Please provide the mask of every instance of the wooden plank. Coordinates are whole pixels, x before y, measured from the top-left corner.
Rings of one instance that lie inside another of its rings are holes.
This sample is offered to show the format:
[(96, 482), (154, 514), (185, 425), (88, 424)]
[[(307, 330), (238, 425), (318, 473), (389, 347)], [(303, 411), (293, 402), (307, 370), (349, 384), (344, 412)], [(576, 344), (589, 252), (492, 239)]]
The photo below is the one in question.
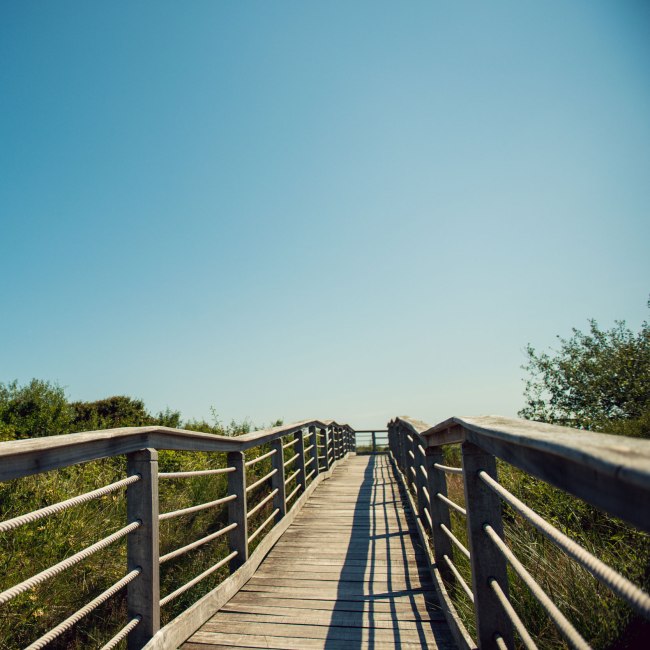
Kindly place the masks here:
[(297, 516), (301, 508), (321, 482), (331, 477), (331, 471), (319, 475), (318, 479), (312, 482), (305, 493), (299, 497), (294, 506), (276, 526), (271, 529), (249, 558), (248, 562), (215, 588), (192, 605), (158, 632), (143, 650), (174, 650), (235, 595), (254, 573), (271, 549)]

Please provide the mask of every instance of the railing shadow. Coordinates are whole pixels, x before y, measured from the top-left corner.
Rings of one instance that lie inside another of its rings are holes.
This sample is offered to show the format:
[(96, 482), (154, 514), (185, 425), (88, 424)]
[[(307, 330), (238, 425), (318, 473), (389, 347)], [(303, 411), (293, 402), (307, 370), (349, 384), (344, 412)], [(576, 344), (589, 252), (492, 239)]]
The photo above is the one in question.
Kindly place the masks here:
[[(422, 552), (410, 530), (399, 516), (408, 505), (392, 477), (392, 468), (387, 455), (368, 456), (368, 463), (355, 505), (352, 526), (352, 532), (339, 580), (336, 599), (325, 644), (327, 649), (342, 648), (341, 629), (345, 628), (345, 647), (350, 649), (383, 647), (387, 644), (399, 647), (404, 643), (417, 643), (426, 648), (438, 634), (425, 614), (429, 607), (428, 596), (434, 589)], [(440, 640), (443, 647), (448, 639), (447, 635)]]

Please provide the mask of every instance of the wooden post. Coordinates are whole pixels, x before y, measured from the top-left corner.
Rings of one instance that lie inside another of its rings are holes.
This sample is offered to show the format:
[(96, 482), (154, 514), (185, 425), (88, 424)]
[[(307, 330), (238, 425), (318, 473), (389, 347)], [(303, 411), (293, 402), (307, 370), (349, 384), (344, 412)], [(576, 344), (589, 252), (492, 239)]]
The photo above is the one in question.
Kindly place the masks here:
[(454, 584), (455, 576), (445, 561), (443, 556), (447, 555), (453, 562), (453, 544), (441, 528), (441, 524), (451, 530), (450, 511), (448, 505), (436, 497), (437, 492), (447, 497), (447, 480), (444, 472), (435, 468), (434, 464), (444, 464), (442, 447), (428, 448), (426, 450), (426, 468), (428, 476), (428, 488), (430, 499), (430, 514), (433, 524), (431, 530), (436, 565), (443, 579), (449, 583)]
[(495, 637), (497, 633), (502, 637), (508, 647), (514, 647), (512, 625), (488, 582), (493, 578), (496, 580), (503, 591), (508, 596), (508, 585), (506, 560), (497, 548), (491, 543), (483, 529), (484, 524), (489, 524), (502, 539), (503, 529), (501, 514), (501, 503), (499, 497), (482, 482), (479, 476), (479, 471), (484, 471), (493, 478), (497, 480), (496, 462), (493, 456), (472, 443), (464, 442), (462, 446), (462, 458), (467, 515), (467, 524), (472, 574), (472, 588), (475, 600), (475, 609), (478, 643), (481, 650), (492, 650), (497, 648)]
[(311, 452), (313, 460), (312, 463), (312, 468), (314, 471), (314, 479), (318, 476), (320, 472), (318, 456), (318, 440), (317, 429), (313, 425), (309, 427), (309, 438), (312, 448)]
[(141, 649), (160, 628), (159, 548), (159, 505), (158, 482), (158, 452), (153, 449), (143, 449), (127, 455), (127, 474), (131, 476), (137, 474), (141, 476), (140, 480), (127, 487), (127, 519), (129, 523), (140, 520), (142, 525), (127, 536), (127, 563), (129, 572), (138, 568), (142, 571), (140, 575), (127, 586), (128, 619), (140, 616), (142, 620), (128, 636), (128, 650)]
[(424, 525), (425, 521), (424, 509), (426, 501), (424, 489), (425, 485), (425, 479), (422, 470), (424, 467), (424, 460), (423, 455), (420, 449), (420, 439), (414, 433), (413, 438), (413, 452), (415, 457), (414, 461), (415, 475), (415, 486), (417, 497), (418, 514)]
[(272, 457), (272, 468), (278, 471), (271, 476), (271, 490), (277, 489), (278, 490), (273, 499), (273, 508), (279, 510), (275, 519), (276, 524), (286, 515), (286, 498), (283, 445), (281, 436), (271, 442), (270, 445), (275, 452)]
[(330, 451), (330, 440), (332, 433), (331, 427), (327, 427), (324, 431), (325, 435), (325, 457), (326, 471), (331, 468)]
[(228, 503), (228, 510), (229, 524), (236, 523), (237, 527), (228, 533), (231, 552), (237, 551), (238, 555), (230, 561), (230, 571), (234, 571), (248, 559), (247, 509), (245, 458), (243, 452), (228, 452), (227, 458), (228, 467), (235, 467), (235, 471), (228, 473), (228, 495), (234, 494), (238, 498)]
[(375, 453), (376, 453), (377, 449), (376, 444), (376, 432), (373, 431), (371, 434), (372, 438), (372, 452)]
[(300, 494), (304, 494), (306, 490), (306, 473), (304, 451), (305, 446), (304, 443), (304, 430), (301, 429), (294, 434), (294, 438), (298, 440), (295, 446), (298, 457), (296, 458), (297, 468), (299, 472), (296, 478), (298, 483), (302, 488)]

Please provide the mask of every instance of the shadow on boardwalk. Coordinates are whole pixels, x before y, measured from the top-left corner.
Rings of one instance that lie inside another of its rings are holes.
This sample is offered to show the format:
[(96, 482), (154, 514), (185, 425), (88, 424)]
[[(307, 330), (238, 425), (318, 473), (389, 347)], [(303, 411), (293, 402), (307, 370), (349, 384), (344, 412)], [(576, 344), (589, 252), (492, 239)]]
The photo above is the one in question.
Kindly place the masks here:
[(331, 478), (320, 485), (248, 583), (183, 646), (187, 650), (207, 650), (211, 648), (251, 648), (352, 650), (364, 648), (455, 648), (427, 570), (425, 557), (413, 533), (413, 521), (396, 483), (387, 455), (371, 456), (352, 456), (335, 470)]

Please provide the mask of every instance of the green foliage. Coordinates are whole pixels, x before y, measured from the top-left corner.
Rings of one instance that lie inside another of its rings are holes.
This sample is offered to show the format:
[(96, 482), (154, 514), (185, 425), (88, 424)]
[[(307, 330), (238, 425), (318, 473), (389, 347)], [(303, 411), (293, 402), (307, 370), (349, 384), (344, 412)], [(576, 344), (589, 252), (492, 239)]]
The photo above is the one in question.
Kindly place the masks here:
[(22, 387), (15, 381), (5, 384), (0, 384), (0, 440), (15, 440), (61, 434), (69, 432), (74, 415), (74, 411), (68, 403), (63, 388), (51, 383), (33, 378), (28, 384)]
[[(63, 389), (54, 384), (34, 379), (24, 387), (15, 382), (0, 385), (0, 441), (115, 427), (156, 425), (188, 429), (222, 435), (239, 435), (253, 429), (249, 420), (222, 425), (213, 408), (213, 423), (195, 420), (183, 423), (179, 412), (168, 409), (152, 416), (142, 401), (125, 396), (116, 396), (97, 401), (68, 403)], [(125, 491), (121, 490), (50, 517), (20, 527), (0, 535), (0, 591), (10, 587), (88, 546), (126, 525)], [(27, 591), (3, 605), (0, 617), (0, 649), (23, 648), (98, 595), (124, 575), (126, 564), (126, 543), (122, 540), (36, 588)], [(0, 483), (0, 520), (5, 520), (95, 489), (125, 477), (126, 457), (117, 456)], [(99, 647), (123, 625), (126, 619), (124, 589), (47, 647), (77, 650), (89, 647)], [(225, 497), (228, 477), (222, 475), (160, 480), (160, 510), (167, 512)], [(199, 511), (161, 522), (161, 555), (181, 547), (223, 527), (227, 517), (227, 506)], [(228, 553), (227, 535), (163, 565), (161, 569), (161, 590), (167, 594), (208, 568)], [(226, 455), (221, 453), (161, 451), (159, 455), (159, 470), (163, 472), (214, 469), (225, 467)], [(227, 565), (163, 608), (163, 624), (217, 585), (229, 573)], [(252, 483), (270, 470), (270, 459), (248, 468), (248, 480)], [(248, 522), (257, 527), (270, 513), (271, 501)], [(253, 505), (271, 489), (265, 483), (248, 496)]]
[(526, 406), (518, 413), (523, 418), (581, 428), (646, 437), (650, 437), (650, 325), (645, 321), (636, 335), (620, 320), (611, 330), (602, 330), (594, 320), (590, 320), (590, 331), (586, 334), (574, 328), (570, 339), (559, 338), (560, 349), (551, 353), (537, 353), (531, 345), (527, 347), (528, 363), (523, 367), (530, 375), (525, 388)]

